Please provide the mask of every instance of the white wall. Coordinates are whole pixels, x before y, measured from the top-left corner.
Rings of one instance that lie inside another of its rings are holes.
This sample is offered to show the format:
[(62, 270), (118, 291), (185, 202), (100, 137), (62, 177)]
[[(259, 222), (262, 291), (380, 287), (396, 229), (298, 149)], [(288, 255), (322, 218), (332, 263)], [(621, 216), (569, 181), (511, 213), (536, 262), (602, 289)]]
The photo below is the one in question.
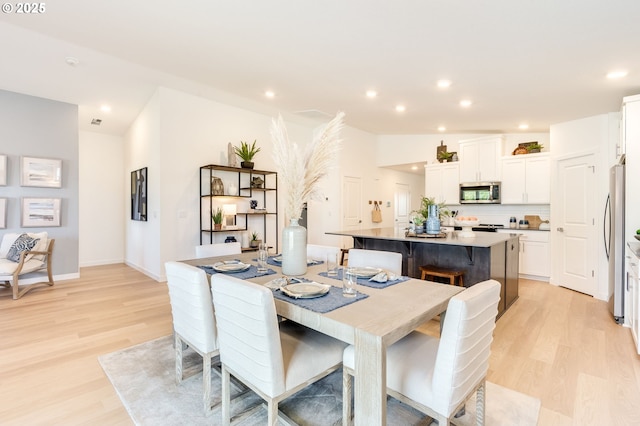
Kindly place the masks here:
[(123, 138), (119, 136), (114, 136), (91, 132), (81, 131), (79, 135), (79, 263), (81, 267), (124, 262), (124, 235), (125, 223), (122, 211), (126, 208), (122, 194), (125, 172), (123, 162)]

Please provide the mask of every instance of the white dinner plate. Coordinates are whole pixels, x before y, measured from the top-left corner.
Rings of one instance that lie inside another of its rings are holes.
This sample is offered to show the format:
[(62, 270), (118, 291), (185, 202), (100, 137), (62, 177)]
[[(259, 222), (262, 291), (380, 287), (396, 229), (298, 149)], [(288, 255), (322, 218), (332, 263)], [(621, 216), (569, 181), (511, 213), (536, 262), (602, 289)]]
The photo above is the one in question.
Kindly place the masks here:
[(277, 255), (279, 256), (275, 256), (272, 258), (274, 262), (278, 263), (282, 263), (282, 255)]
[(251, 265), (240, 262), (229, 263), (223, 262), (219, 262), (211, 266), (216, 272), (227, 273), (235, 273), (245, 271), (250, 268)]
[(376, 275), (381, 272), (382, 272), (382, 269), (378, 268), (368, 267), (350, 267), (352, 268), (348, 268), (359, 277), (368, 278), (372, 277)]
[(323, 296), (329, 292), (331, 286), (314, 282), (309, 282), (307, 283), (298, 283), (286, 285), (281, 287), (282, 292), (293, 298), (313, 298)]

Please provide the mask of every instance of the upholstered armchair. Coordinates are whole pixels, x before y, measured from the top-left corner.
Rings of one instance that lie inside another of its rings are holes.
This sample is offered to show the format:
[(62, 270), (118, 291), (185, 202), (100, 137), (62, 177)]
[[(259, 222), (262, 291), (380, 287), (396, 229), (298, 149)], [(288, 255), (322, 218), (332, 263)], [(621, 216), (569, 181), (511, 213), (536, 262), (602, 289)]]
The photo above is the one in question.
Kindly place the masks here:
[[(38, 285), (54, 286), (51, 264), (55, 239), (49, 239), (46, 232), (40, 233), (8, 233), (4, 235), (0, 244), (0, 285), (5, 287), (12, 288), (12, 296), (14, 301)], [(49, 280), (26, 285), (19, 283), (19, 279), (31, 274), (38, 271), (46, 271)]]

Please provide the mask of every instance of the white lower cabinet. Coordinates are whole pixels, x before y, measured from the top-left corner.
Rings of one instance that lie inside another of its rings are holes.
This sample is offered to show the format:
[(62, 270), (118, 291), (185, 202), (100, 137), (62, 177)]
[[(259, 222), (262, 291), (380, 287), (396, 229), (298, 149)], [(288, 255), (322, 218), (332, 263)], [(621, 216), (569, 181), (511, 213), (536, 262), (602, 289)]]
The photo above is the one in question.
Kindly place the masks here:
[(519, 241), (520, 248), (519, 253), (519, 274), (527, 278), (548, 281), (550, 277), (550, 263), (549, 231), (517, 230), (504, 230), (498, 232), (508, 232), (520, 234)]
[(640, 354), (640, 342), (639, 338), (640, 334), (640, 317), (639, 310), (640, 296), (639, 263), (639, 259), (633, 252), (627, 256), (627, 270), (626, 283), (627, 291), (626, 293), (627, 299), (625, 303), (626, 307), (626, 311), (625, 314), (629, 316), (629, 323), (634, 341), (636, 353)]

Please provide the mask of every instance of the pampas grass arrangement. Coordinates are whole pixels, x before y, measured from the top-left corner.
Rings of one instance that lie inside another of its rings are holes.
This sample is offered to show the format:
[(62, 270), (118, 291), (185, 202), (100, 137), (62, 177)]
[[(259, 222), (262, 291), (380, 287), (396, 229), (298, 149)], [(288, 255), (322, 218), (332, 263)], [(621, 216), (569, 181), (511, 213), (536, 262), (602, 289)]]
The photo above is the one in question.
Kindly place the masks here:
[(313, 140), (306, 148), (304, 154), (296, 143), (289, 140), (286, 128), (281, 116), (272, 121), (271, 135), (274, 149), (273, 157), (278, 173), (278, 178), (286, 196), (284, 206), (285, 220), (300, 219), (304, 204), (320, 195), (319, 183), (336, 164), (337, 156), (342, 140), (339, 135), (343, 125), (344, 112), (339, 112)]

